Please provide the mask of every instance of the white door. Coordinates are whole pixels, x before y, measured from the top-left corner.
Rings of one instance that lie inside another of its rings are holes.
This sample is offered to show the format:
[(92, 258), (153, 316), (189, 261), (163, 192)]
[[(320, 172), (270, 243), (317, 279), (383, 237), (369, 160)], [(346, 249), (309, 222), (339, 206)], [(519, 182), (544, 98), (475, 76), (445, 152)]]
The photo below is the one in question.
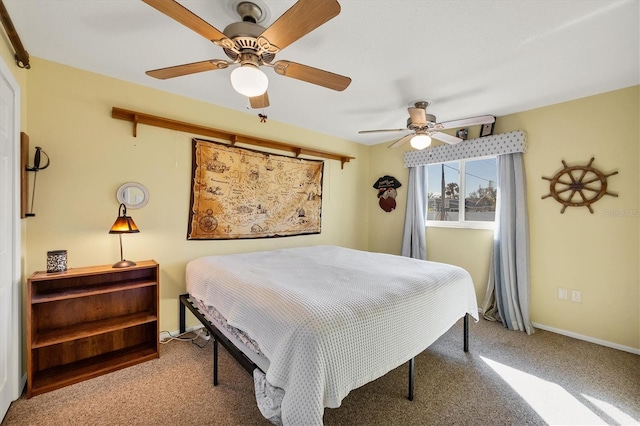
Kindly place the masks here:
[(0, 421), (5, 415), (11, 402), (20, 396), (19, 384), (21, 347), (19, 322), (21, 287), (20, 256), (19, 179), (19, 108), (20, 96), (19, 85), (0, 56)]

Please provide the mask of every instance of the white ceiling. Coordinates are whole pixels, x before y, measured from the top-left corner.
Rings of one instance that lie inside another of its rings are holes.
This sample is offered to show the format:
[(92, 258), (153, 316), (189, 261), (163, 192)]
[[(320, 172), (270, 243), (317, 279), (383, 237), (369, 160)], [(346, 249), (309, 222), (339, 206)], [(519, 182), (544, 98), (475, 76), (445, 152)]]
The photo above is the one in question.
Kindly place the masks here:
[[(247, 99), (231, 89), (228, 69), (157, 81), (144, 73), (148, 70), (216, 58), (227, 59), (221, 48), (139, 0), (4, 0), (17, 32), (30, 55), (245, 112), (257, 118), (259, 112), (275, 120), (369, 145), (397, 139), (404, 133), (357, 134), (359, 130), (404, 128), (408, 117), (406, 109), (412, 101), (424, 99), (433, 101), (428, 110), (439, 122), (487, 114), (499, 116), (640, 84), (640, 2), (636, 0), (546, 0), (411, 0), (396, 1), (366, 0), (339, 0), (342, 13), (278, 53), (275, 59), (286, 59), (353, 78), (347, 90), (338, 92), (275, 74), (272, 68), (262, 67), (269, 78), (270, 107), (264, 110), (248, 110)], [(181, 4), (221, 31), (239, 18), (233, 12), (233, 0), (180, 0)], [(261, 24), (266, 27), (296, 2), (292, 0), (259, 0), (267, 9), (269, 19)]]

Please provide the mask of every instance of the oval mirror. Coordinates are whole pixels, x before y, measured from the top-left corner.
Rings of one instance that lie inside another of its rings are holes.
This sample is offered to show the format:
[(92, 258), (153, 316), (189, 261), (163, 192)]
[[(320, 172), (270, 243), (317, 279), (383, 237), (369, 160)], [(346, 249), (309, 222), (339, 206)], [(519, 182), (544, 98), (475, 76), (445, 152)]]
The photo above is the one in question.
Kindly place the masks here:
[(141, 208), (147, 204), (149, 199), (149, 193), (145, 186), (139, 183), (133, 182), (128, 182), (119, 187), (116, 194), (118, 202), (124, 204), (129, 209), (137, 209)]

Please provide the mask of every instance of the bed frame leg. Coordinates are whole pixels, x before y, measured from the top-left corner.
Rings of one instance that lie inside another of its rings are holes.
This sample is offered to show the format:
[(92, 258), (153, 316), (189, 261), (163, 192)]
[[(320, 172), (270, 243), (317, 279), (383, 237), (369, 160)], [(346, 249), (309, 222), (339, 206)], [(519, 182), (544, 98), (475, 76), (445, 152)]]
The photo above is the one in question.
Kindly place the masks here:
[[(409, 375), (408, 396), (408, 400), (413, 401), (414, 395), (414, 386), (415, 364), (415, 358), (412, 358), (409, 362)], [(469, 315), (467, 312), (464, 317), (463, 326), (463, 346), (464, 352), (469, 352)]]
[(469, 314), (467, 313), (464, 318), (464, 325), (463, 330), (464, 338), (463, 336), (464, 342), (464, 352), (468, 352), (469, 350)]
[(179, 330), (180, 334), (185, 333), (186, 329), (186, 321), (185, 319), (186, 315), (186, 311), (185, 306), (181, 299), (179, 299)]
[(414, 395), (414, 378), (415, 362), (415, 358), (412, 358), (409, 362), (409, 375), (408, 396), (408, 400), (413, 401)]
[(218, 341), (215, 337), (213, 340), (213, 385), (216, 386), (218, 385)]

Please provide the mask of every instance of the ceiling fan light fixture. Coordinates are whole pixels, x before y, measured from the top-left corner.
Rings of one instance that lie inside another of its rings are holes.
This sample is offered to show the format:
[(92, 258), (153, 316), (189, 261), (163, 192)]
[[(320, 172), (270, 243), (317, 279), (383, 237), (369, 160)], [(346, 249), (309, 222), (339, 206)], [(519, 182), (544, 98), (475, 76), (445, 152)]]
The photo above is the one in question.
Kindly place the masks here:
[(421, 150), (426, 148), (431, 145), (432, 140), (430, 136), (425, 134), (417, 134), (411, 138), (410, 145), (415, 149)]
[(230, 78), (232, 87), (239, 93), (247, 97), (254, 97), (262, 95), (267, 91), (268, 85), (268, 77), (259, 68), (251, 64), (245, 64), (231, 71)]

